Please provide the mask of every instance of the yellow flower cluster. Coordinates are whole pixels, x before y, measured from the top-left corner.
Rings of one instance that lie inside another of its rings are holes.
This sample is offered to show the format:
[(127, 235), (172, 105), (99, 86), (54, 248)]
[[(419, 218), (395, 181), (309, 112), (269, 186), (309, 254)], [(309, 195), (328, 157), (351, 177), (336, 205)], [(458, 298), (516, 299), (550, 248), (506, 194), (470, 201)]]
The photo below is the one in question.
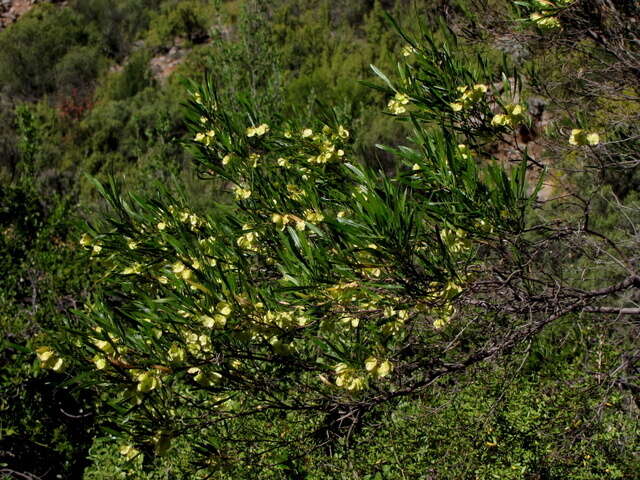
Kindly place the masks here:
[(325, 218), (323, 214), (317, 211), (316, 211), (308, 209), (304, 211), (304, 217), (306, 221), (312, 223), (317, 224), (315, 223), (320, 223), (325, 220), (323, 219)]
[(358, 391), (366, 387), (366, 382), (365, 378), (358, 376), (356, 371), (345, 363), (340, 363), (335, 366), (334, 370), (336, 374), (336, 385), (350, 391)]
[(365, 370), (375, 377), (379, 379), (384, 377), (388, 375), (393, 369), (392, 363), (388, 360), (383, 360), (381, 361), (375, 357), (371, 356), (365, 360)]
[(295, 185), (293, 184), (287, 184), (286, 188), (287, 188), (288, 195), (292, 200), (296, 200), (297, 201), (302, 199), (302, 197), (306, 196), (306, 192)]
[[(236, 242), (239, 247), (251, 251), (258, 251), (257, 241), (259, 236), (257, 232), (253, 231), (249, 231), (238, 238)], [(250, 226), (245, 224), (243, 228), (244, 231), (251, 230)]]
[(237, 200), (245, 200), (249, 198), (253, 192), (249, 189), (238, 185), (234, 187), (234, 195)]
[(404, 327), (406, 322), (409, 318), (409, 312), (406, 310), (401, 310), (397, 311), (390, 307), (384, 308), (384, 317), (389, 320), (381, 326), (381, 330), (383, 334), (388, 335), (395, 335), (402, 331)]
[(140, 274), (142, 271), (142, 265), (138, 262), (136, 262), (130, 266), (123, 269), (122, 272), (123, 275), (133, 275)]
[(272, 221), (276, 226), (279, 230), (283, 231), (288, 224), (295, 224), (295, 228), (300, 231), (305, 230), (305, 221), (296, 216), (289, 214), (280, 214), (274, 213), (272, 216)]
[(251, 153), (249, 156), (249, 162), (252, 168), (257, 168), (260, 158), (261, 160), (261, 155), (257, 153)]
[(50, 369), (56, 372), (60, 372), (64, 370), (65, 364), (65, 360), (59, 356), (51, 347), (46, 346), (42, 346), (36, 349), (37, 356), (41, 364), (42, 368)]
[(167, 352), (169, 360), (172, 362), (181, 363), (186, 360), (186, 354), (183, 348), (181, 348), (177, 343), (173, 343)]
[(544, 14), (537, 12), (535, 12), (530, 15), (530, 19), (535, 25), (544, 30), (548, 30), (557, 29), (561, 27), (561, 23), (557, 17), (546, 14)]
[(124, 445), (119, 449), (119, 453), (123, 456), (128, 460), (131, 460), (140, 454), (140, 451), (136, 449), (133, 445)]
[(531, 3), (533, 7), (540, 11), (532, 13), (529, 18), (536, 26), (543, 30), (549, 30), (561, 28), (561, 24), (558, 18), (554, 15), (560, 8), (564, 7), (574, 0), (533, 0)]
[(232, 312), (231, 305), (227, 302), (221, 300), (216, 306), (213, 316), (207, 315), (202, 315), (200, 318), (201, 322), (205, 327), (210, 328), (215, 328), (219, 329), (223, 328), (226, 324), (228, 318)]
[(197, 133), (194, 138), (195, 141), (203, 144), (207, 146), (209, 146), (212, 142), (215, 136), (215, 131), (213, 130), (208, 130), (210, 131)]
[(495, 126), (504, 126), (513, 127), (521, 123), (524, 119), (524, 111), (523, 107), (519, 104), (510, 104), (505, 106), (506, 113), (502, 113), (494, 115), (491, 124)]
[(84, 247), (88, 247), (91, 245), (92, 241), (91, 237), (86, 233), (85, 234), (84, 232), (79, 241), (80, 245)]
[(217, 372), (213, 372), (207, 373), (198, 367), (192, 367), (187, 370), (187, 373), (194, 375), (193, 380), (199, 384), (206, 387), (210, 387), (220, 383), (222, 379), (222, 375)]
[(402, 54), (404, 57), (408, 57), (416, 53), (416, 49), (413, 46), (409, 45), (405, 45), (402, 49)]
[(569, 143), (576, 146), (582, 146), (589, 145), (594, 146), (600, 144), (600, 138), (598, 133), (588, 133), (581, 129), (573, 129), (570, 134)]
[(399, 92), (397, 92), (393, 98), (389, 101), (387, 107), (392, 114), (397, 115), (404, 114), (407, 110), (406, 105), (409, 104), (410, 99), (407, 95)]
[(286, 329), (286, 330), (305, 326), (309, 321), (308, 317), (303, 312), (301, 308), (296, 310), (275, 312), (270, 310), (266, 312), (263, 318), (264, 321), (267, 325), (274, 326), (280, 329)]
[(85, 232), (81, 237), (79, 241), (80, 245), (87, 249), (91, 247), (91, 255), (92, 257), (99, 254), (102, 250), (102, 246), (98, 243), (93, 243), (94, 240)]
[(150, 370), (137, 374), (136, 379), (137, 383), (136, 390), (141, 393), (146, 393), (153, 390), (157, 388), (161, 385), (161, 381), (157, 370)]
[(188, 350), (191, 354), (196, 356), (203, 352), (206, 353), (211, 352), (212, 348), (211, 341), (209, 336), (204, 334), (198, 334), (194, 332), (188, 332), (185, 337)]
[[(193, 273), (191, 269), (186, 266), (183, 262), (178, 261), (172, 265), (172, 272), (185, 281), (191, 278)], [(198, 265), (197, 264), (196, 269)]]
[(311, 138), (318, 148), (319, 154), (308, 157), (308, 162), (312, 164), (324, 164), (342, 159), (345, 154), (344, 150), (339, 147), (339, 143), (349, 137), (349, 132), (343, 126), (339, 126), (337, 132), (334, 132), (329, 126), (325, 125), (319, 134), (313, 135), (313, 131), (308, 128), (304, 129), (302, 133), (302, 138)]
[(484, 94), (488, 91), (487, 85), (481, 84), (477, 84), (469, 88), (467, 85), (457, 87), (457, 91), (461, 94), (455, 102), (450, 104), (451, 109), (456, 112), (469, 108), (483, 98)]
[(269, 125), (268, 125), (264, 123), (256, 127), (251, 127), (247, 128), (246, 133), (247, 137), (252, 137), (256, 136), (259, 137), (265, 135), (270, 129)]

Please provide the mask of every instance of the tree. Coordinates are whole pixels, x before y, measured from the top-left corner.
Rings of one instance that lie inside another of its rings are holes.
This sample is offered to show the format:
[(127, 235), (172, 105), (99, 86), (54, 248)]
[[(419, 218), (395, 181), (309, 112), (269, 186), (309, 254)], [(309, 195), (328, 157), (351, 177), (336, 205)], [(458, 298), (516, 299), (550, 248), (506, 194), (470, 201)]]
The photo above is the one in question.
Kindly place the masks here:
[[(528, 151), (527, 139), (535, 126), (522, 76), (507, 64), (467, 56), (451, 34), (445, 44), (424, 33), (419, 41), (407, 36), (396, 82), (374, 68), (389, 99), (386, 112), (412, 125), (411, 146), (385, 147), (399, 162), (394, 176), (354, 162), (348, 124), (330, 109), (317, 119), (265, 118), (247, 100), (241, 113), (226, 107), (228, 99), (219, 97), (213, 79), (192, 86), (188, 117), (194, 135), (190, 144), (203, 178), (218, 181), (229, 197), (206, 214), (189, 209), (187, 198), (165, 192), (151, 198), (119, 195), (116, 185), (99, 186), (112, 212), (80, 240), (104, 270), (104, 293), (95, 296), (78, 322), (68, 324), (82, 343), (80, 354), (72, 342), (38, 351), (46, 366), (61, 369), (66, 361), (82, 371), (93, 362), (93, 380), (112, 395), (117, 414), (110, 425), (130, 436), (131, 445), (123, 445), (122, 454), (133, 459), (144, 449), (164, 454), (175, 439), (184, 438), (196, 444), (203, 471), (226, 468), (238, 461), (258, 470), (272, 464), (293, 469), (292, 445), (307, 450), (348, 441), (380, 406), (425, 390), (440, 379), (520, 349), (557, 320), (595, 313), (622, 338), (638, 327), (613, 321), (639, 312), (630, 301), (640, 285), (633, 258), (637, 249), (633, 228), (638, 211), (635, 197), (618, 204), (621, 214), (613, 222), (630, 222), (614, 239), (592, 226), (593, 202), (611, 200), (606, 184), (593, 180), (589, 161), (615, 140), (582, 127), (561, 138), (573, 166), (558, 197), (541, 193), (544, 182), (567, 165), (547, 165)], [(637, 353), (627, 350), (609, 381), (631, 390)], [(556, 28), (534, 17), (533, 28)], [(588, 196), (577, 191), (578, 180), (589, 187)]]

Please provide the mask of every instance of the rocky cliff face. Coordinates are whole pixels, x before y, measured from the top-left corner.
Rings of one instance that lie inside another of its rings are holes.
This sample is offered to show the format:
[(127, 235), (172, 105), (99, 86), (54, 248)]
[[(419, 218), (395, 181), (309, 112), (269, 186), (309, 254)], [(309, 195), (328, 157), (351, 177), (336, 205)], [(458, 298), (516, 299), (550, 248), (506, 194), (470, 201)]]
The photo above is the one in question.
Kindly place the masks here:
[(41, 3), (45, 1), (51, 1), (49, 0), (0, 0), (0, 30), (17, 20), (20, 16), (24, 14), (32, 8), (37, 3)]

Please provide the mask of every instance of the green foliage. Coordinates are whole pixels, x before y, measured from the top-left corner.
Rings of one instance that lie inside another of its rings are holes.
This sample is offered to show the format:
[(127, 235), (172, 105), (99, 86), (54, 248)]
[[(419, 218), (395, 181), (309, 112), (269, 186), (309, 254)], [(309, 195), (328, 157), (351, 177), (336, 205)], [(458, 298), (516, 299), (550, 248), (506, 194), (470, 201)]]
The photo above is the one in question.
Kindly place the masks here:
[(214, 14), (214, 5), (210, 2), (199, 0), (190, 0), (188, 1), (180, 1), (164, 2), (160, 12), (154, 14), (151, 20), (147, 38), (148, 46), (152, 48), (165, 47), (172, 44), (178, 37), (193, 43), (201, 43), (209, 37), (210, 22)]
[[(227, 108), (210, 81), (193, 92), (189, 120), (194, 154), (203, 175), (216, 175), (232, 190), (236, 204), (216, 207), (207, 218), (187, 207), (184, 200), (161, 195), (152, 199), (121, 197), (113, 187), (99, 187), (115, 214), (81, 242), (112, 273), (105, 279), (125, 302), (107, 295), (93, 302), (87, 313), (84, 357), (90, 356), (117, 399), (118, 408), (130, 412), (119, 424), (137, 443), (159, 446), (175, 437), (195, 441), (204, 455), (219, 464), (218, 442), (228, 437), (215, 425), (238, 416), (262, 417), (262, 412), (281, 412), (285, 423), (299, 422), (302, 428), (275, 441), (274, 448), (260, 453), (264, 444), (250, 435), (241, 437), (257, 470), (273, 462), (286, 465), (287, 450), (309, 436), (331, 440), (350, 431), (364, 412), (396, 396), (397, 390), (430, 382), (426, 367), (445, 355), (453, 363), (455, 356), (446, 349), (455, 310), (454, 303), (472, 272), (477, 243), (522, 233), (536, 191), (528, 192), (524, 176), (525, 163), (509, 171), (494, 163), (482, 168), (447, 130), (426, 132), (417, 121), (439, 108), (439, 115), (457, 118), (456, 125), (473, 142), (480, 131), (500, 133), (504, 130), (460, 123), (460, 115), (448, 105), (462, 93), (449, 79), (475, 79), (462, 63), (447, 55), (448, 50), (434, 43), (413, 54), (421, 60), (401, 68), (402, 94), (380, 73), (394, 99), (388, 104), (395, 115), (411, 110), (415, 148), (388, 149), (410, 169), (390, 178), (351, 161), (350, 134), (331, 110), (309, 124), (290, 117), (269, 127), (246, 100), (243, 113)], [(355, 408), (346, 426), (331, 413), (349, 405)], [(464, 342), (476, 342), (479, 330), (471, 329)], [(446, 101), (426, 103), (428, 97), (442, 98), (445, 86)], [(409, 349), (407, 345), (429, 345), (428, 349)], [(60, 352), (68, 351), (69, 345), (59, 344)], [(473, 97), (480, 109), (485, 100)], [(446, 78), (443, 86), (432, 78)], [(179, 433), (173, 425), (186, 425)]]
[[(635, 270), (637, 245), (637, 94), (632, 80), (636, 56), (626, 41), (634, 25), (614, 20), (636, 8), (614, 0), (606, 12), (593, 2), (509, 2), (303, 1), (85, 0), (38, 7), (0, 34), (0, 105), (2, 172), (0, 198), (0, 325), (4, 339), (0, 356), (0, 466), (27, 474), (87, 478), (422, 478), (636, 478), (638, 471), (637, 325), (592, 309), (636, 306), (637, 286), (612, 288)], [(169, 78), (153, 77), (149, 62), (173, 45), (184, 59)], [(73, 218), (81, 212), (89, 226), (82, 255)], [(86, 172), (102, 182), (100, 199)], [(82, 208), (107, 203), (105, 215)], [(394, 31), (388, 12), (403, 26)], [(35, 100), (22, 104), (9, 95)]]
[[(52, 91), (56, 85), (56, 65), (72, 47), (87, 45), (88, 35), (78, 15), (68, 8), (58, 8), (49, 4), (42, 4), (30, 11), (21, 20), (0, 33), (0, 82), (4, 93), (11, 95), (20, 95), (29, 97), (38, 96)], [(95, 64), (88, 69), (95, 70)]]
[(143, 50), (139, 50), (132, 55), (121, 71), (109, 77), (107, 81), (108, 83), (97, 92), (98, 101), (103, 100), (111, 100), (120, 101), (129, 99), (146, 88), (153, 86), (154, 81), (149, 68), (149, 63), (150, 57), (149, 53)]
[(123, 60), (131, 50), (133, 43), (143, 31), (147, 28), (151, 12), (160, 5), (161, 0), (71, 0), (70, 7), (79, 14), (84, 21), (90, 25), (89, 30), (91, 34), (93, 43), (100, 45), (106, 55), (119, 61)]
[[(86, 391), (78, 393), (61, 384), (62, 376), (44, 371), (34, 361), (32, 350), (42, 341), (43, 330), (53, 328), (81, 302), (82, 290), (90, 276), (90, 268), (77, 254), (77, 250), (68, 243), (68, 237), (74, 237), (75, 228), (69, 217), (70, 203), (64, 199), (42, 200), (43, 192), (39, 191), (28, 177), (22, 177), (20, 182), (0, 186), (0, 266), (4, 274), (0, 278), (0, 400), (0, 465), (14, 472), (40, 476), (52, 471), (64, 475), (79, 477), (86, 464), (85, 458), (87, 447), (93, 436), (90, 394)], [(76, 274), (83, 271), (86, 278)]]

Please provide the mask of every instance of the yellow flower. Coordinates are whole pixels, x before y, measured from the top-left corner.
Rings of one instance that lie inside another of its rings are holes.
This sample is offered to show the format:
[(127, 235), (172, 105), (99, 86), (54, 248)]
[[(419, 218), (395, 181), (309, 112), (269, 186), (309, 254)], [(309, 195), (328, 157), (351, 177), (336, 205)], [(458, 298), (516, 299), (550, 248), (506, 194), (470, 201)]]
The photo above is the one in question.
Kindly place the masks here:
[(394, 97), (396, 101), (402, 105), (405, 105), (409, 103), (409, 97), (405, 94), (403, 94), (399, 92), (397, 92)]
[(600, 144), (600, 139), (598, 133), (588, 133), (581, 129), (572, 129), (570, 137), (568, 142), (572, 145), (580, 146), (589, 145), (594, 146)]
[(388, 108), (392, 114), (397, 115), (404, 113), (407, 111), (404, 105), (407, 105), (409, 102), (409, 97), (405, 94), (397, 92), (394, 97), (388, 103)]
[(211, 386), (212, 384), (210, 380), (206, 375), (200, 368), (196, 367), (192, 367), (187, 370), (187, 373), (194, 375), (194, 380), (198, 383), (204, 386)]
[(241, 186), (236, 186), (234, 190), (234, 194), (237, 200), (244, 200), (248, 199), (251, 195), (251, 190), (240, 187)]
[(79, 241), (80, 245), (84, 247), (90, 246), (91, 244), (92, 239), (91, 238), (87, 233), (84, 233), (81, 237)]
[(416, 53), (416, 49), (412, 46), (411, 45), (407, 45), (402, 48), (402, 55), (406, 57), (408, 57)]
[(509, 115), (515, 117), (521, 116), (523, 113), (523, 107), (519, 104), (510, 104), (505, 107), (505, 108)]
[(208, 315), (204, 315), (200, 317), (201, 322), (205, 327), (210, 328), (223, 328), (226, 324), (227, 319), (224, 315), (216, 314), (212, 317)]
[(270, 129), (269, 125), (268, 125), (264, 123), (256, 127), (256, 135), (261, 136), (267, 133)]
[(346, 385), (347, 390), (353, 391), (357, 391), (361, 390), (366, 386), (365, 379), (361, 377), (355, 377), (350, 379), (347, 386)]
[(258, 162), (261, 157), (261, 155), (256, 153), (251, 153), (249, 156), (249, 158), (252, 168), (256, 168), (258, 166)]
[(289, 194), (289, 197), (294, 200), (299, 200), (306, 195), (306, 192), (295, 185), (293, 184), (287, 184), (286, 188)]
[(164, 222), (159, 222), (157, 225), (157, 229), (160, 231), (162, 231), (166, 229), (166, 223)]
[(338, 128), (338, 136), (343, 139), (345, 139), (349, 137), (349, 131), (344, 128), (344, 127), (340, 125)]
[(224, 156), (222, 160), (222, 164), (223, 166), (227, 165), (232, 161), (233, 157), (233, 155), (232, 154), (228, 154)]
[(168, 351), (168, 357), (170, 361), (175, 362), (184, 362), (186, 358), (185, 351), (178, 344), (173, 343)]
[(302, 132), (302, 138), (307, 138), (312, 136), (313, 132), (310, 128), (304, 128)]
[(239, 247), (244, 249), (253, 251), (257, 251), (256, 242), (258, 235), (256, 232), (248, 232), (238, 238), (236, 242)]
[(588, 144), (594, 146), (599, 144), (600, 143), (600, 139), (598, 134), (596, 133), (590, 133), (589, 135), (588, 133), (586, 139)]
[(482, 94), (487, 92), (488, 90), (488, 86), (484, 84), (477, 84), (473, 86), (473, 92), (477, 94), (482, 93)]
[(221, 315), (228, 316), (232, 313), (232, 308), (230, 304), (228, 302), (224, 301), (220, 301), (216, 306), (216, 308), (217, 312), (221, 314)]
[(458, 102), (455, 102), (450, 104), (451, 109), (455, 112), (461, 111), (463, 108), (463, 104)]
[(376, 358), (374, 357), (370, 357), (365, 360), (365, 369), (369, 372), (373, 371), (377, 366), (378, 362)]
[(458, 151), (460, 152), (461, 156), (463, 159), (467, 159), (470, 158), (471, 154), (471, 152), (469, 148), (464, 144), (459, 144), (458, 147)]
[(553, 16), (546, 15), (536, 12), (530, 15), (530, 20), (534, 22), (538, 27), (544, 30), (548, 30), (560, 28), (561, 24), (558, 18)]
[(136, 379), (138, 383), (136, 390), (141, 393), (145, 393), (155, 389), (160, 385), (160, 381), (157, 375), (154, 371), (148, 371), (142, 373), (138, 375)]
[(507, 126), (511, 124), (511, 121), (508, 115), (502, 114), (495, 114), (491, 122), (492, 125), (497, 126)]
[(384, 360), (380, 362), (374, 357), (370, 357), (365, 360), (365, 369), (373, 375), (378, 378), (382, 378), (386, 376), (391, 372), (393, 368), (392, 364), (388, 360)]
[(113, 354), (115, 351), (111, 343), (105, 340), (98, 340), (94, 342), (94, 343), (98, 349), (107, 354)]
[(55, 353), (50, 347), (46, 346), (43, 346), (36, 349), (37, 356), (39, 360), (43, 363), (43, 367), (47, 362), (49, 362), (55, 357)]
[(251, 127), (247, 128), (246, 133), (248, 137), (258, 136), (262, 136), (270, 130), (270, 126), (264, 123), (256, 127)]
[(119, 449), (119, 453), (123, 456), (126, 457), (127, 460), (131, 460), (135, 457), (140, 454), (140, 451), (136, 449), (133, 445), (124, 445)]
[(277, 159), (277, 165), (284, 168), (290, 168), (290, 162), (286, 159), (281, 157)]
[(386, 376), (393, 370), (393, 366), (389, 360), (383, 360), (377, 368), (376, 374), (378, 378), (382, 378)]
[(103, 370), (106, 368), (107, 362), (106, 358), (104, 356), (100, 355), (95, 355), (92, 360), (97, 370)]
[(184, 271), (186, 267), (182, 262), (178, 261), (179, 262), (174, 263), (172, 267), (173, 274), (174, 273), (179, 274)]
[(325, 217), (322, 213), (311, 210), (305, 210), (304, 214), (307, 221), (311, 223), (319, 223), (323, 221)]

